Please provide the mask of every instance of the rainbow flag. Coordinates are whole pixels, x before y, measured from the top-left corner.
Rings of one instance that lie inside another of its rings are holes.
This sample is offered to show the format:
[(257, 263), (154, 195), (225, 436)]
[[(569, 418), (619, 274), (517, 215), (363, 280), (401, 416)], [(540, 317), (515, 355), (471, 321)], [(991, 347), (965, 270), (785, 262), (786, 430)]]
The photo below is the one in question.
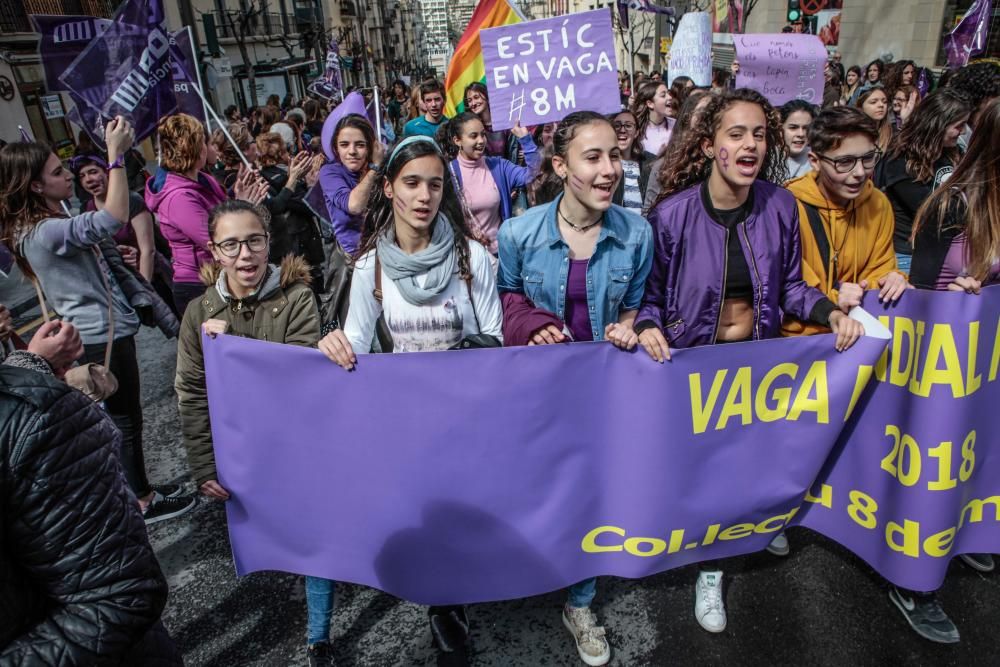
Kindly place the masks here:
[(464, 110), (464, 91), (468, 84), (475, 82), (486, 82), (486, 75), (479, 35), (479, 30), (519, 23), (524, 20), (520, 13), (505, 0), (480, 0), (459, 42), (451, 59), (446, 76), (445, 85), (447, 97), (445, 111), (446, 115), (451, 117)]

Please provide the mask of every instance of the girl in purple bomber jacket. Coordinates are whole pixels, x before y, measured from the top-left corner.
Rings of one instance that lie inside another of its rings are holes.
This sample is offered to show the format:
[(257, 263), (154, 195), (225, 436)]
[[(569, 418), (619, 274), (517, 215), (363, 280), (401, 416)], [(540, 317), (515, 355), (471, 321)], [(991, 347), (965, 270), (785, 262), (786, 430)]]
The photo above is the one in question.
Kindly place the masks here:
[[(838, 351), (849, 348), (863, 333), (863, 329), (822, 294), (802, 281), (798, 214), (794, 196), (774, 183), (783, 183), (786, 171), (779, 115), (763, 96), (753, 90), (728, 91), (708, 102), (697, 124), (672, 148), (664, 161), (663, 192), (649, 215), (654, 241), (654, 259), (635, 327), (640, 343), (655, 361), (669, 360), (671, 348), (737, 342), (779, 337), (782, 311), (832, 327)], [(703, 562), (696, 586), (695, 617), (701, 626), (711, 632), (723, 632), (727, 622), (722, 593), (721, 562)], [(787, 540), (780, 534), (767, 549), (782, 556), (788, 552)]]

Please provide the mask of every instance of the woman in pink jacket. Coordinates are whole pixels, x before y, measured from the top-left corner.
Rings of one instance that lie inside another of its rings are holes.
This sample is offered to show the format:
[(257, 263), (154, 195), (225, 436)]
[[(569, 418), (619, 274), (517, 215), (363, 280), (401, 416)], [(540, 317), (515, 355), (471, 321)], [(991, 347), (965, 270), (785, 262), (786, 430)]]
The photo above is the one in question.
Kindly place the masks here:
[[(189, 302), (203, 295), (204, 287), (199, 277), (200, 266), (213, 262), (209, 249), (208, 220), (212, 209), (227, 199), (227, 195), (215, 179), (204, 171), (208, 153), (207, 137), (204, 126), (195, 118), (186, 114), (176, 114), (162, 119), (158, 128), (162, 166), (147, 183), (145, 198), (149, 210), (157, 216), (162, 233), (170, 244), (173, 268), (173, 296), (177, 312), (183, 314)], [(266, 194), (267, 184), (254, 173), (241, 171), (235, 187), (236, 198), (250, 200), (257, 204)]]

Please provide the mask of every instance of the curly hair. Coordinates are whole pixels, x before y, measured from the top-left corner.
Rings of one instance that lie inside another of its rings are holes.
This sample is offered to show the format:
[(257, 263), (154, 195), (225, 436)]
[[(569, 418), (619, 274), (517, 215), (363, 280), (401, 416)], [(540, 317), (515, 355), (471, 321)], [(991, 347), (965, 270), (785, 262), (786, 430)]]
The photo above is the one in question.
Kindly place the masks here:
[(887, 65), (880, 80), (884, 86), (890, 99), (898, 89), (902, 87), (903, 73), (907, 66), (913, 67), (913, 77), (911, 81), (911, 85), (916, 83), (918, 71), (914, 61), (910, 60), (900, 60)]
[(186, 173), (197, 167), (206, 144), (206, 132), (204, 126), (195, 117), (181, 113), (169, 116), (161, 120), (157, 128), (160, 148), (161, 164), (167, 170), (178, 173)]
[(256, 142), (258, 157), (258, 162), (261, 167), (268, 167), (280, 164), (285, 164), (288, 160), (288, 155), (285, 142), (281, 135), (275, 132), (268, 132), (257, 135)]
[[(220, 130), (216, 130), (212, 132), (211, 142), (215, 147), (223, 164), (227, 170), (238, 169), (242, 161), (237, 151)], [(245, 123), (235, 123), (228, 126), (228, 132), (241, 151), (246, 154), (250, 146), (254, 141)]]
[(890, 159), (902, 157), (906, 160), (906, 172), (917, 181), (925, 183), (931, 181), (934, 175), (934, 165), (943, 156), (947, 157), (952, 164), (957, 164), (960, 154), (957, 147), (944, 147), (943, 140), (947, 128), (970, 114), (972, 109), (969, 97), (958, 89), (944, 88), (930, 94), (919, 104), (900, 132), (895, 135), (891, 143), (886, 157)]
[(961, 90), (970, 96), (973, 110), (977, 110), (984, 100), (1000, 96), (1000, 65), (989, 62), (983, 62), (967, 65), (954, 72), (947, 81), (947, 86)]
[(664, 167), (660, 175), (661, 191), (656, 204), (669, 196), (701, 182), (708, 178), (712, 170), (712, 162), (703, 152), (702, 145), (704, 141), (713, 142), (721, 126), (724, 114), (738, 103), (754, 104), (760, 107), (766, 119), (765, 141), (766, 148), (758, 178), (780, 185), (787, 179), (788, 172), (784, 154), (784, 141), (780, 114), (763, 95), (753, 90), (744, 88), (719, 93), (711, 99), (697, 116), (697, 122), (686, 132), (681, 140), (670, 145), (664, 159)]
[(376, 248), (379, 241), (395, 223), (395, 218), (392, 199), (385, 196), (383, 184), (394, 182), (406, 164), (413, 160), (428, 156), (434, 156), (440, 160), (444, 176), (443, 191), (438, 213), (453, 227), (455, 248), (460, 275), (463, 280), (472, 279), (471, 256), (469, 241), (479, 241), (471, 230), (460, 205), (459, 195), (449, 174), (447, 159), (435, 144), (429, 141), (416, 141), (398, 149), (378, 168), (376, 186), (372, 188), (363, 225), (361, 241), (354, 257), (355, 261)]

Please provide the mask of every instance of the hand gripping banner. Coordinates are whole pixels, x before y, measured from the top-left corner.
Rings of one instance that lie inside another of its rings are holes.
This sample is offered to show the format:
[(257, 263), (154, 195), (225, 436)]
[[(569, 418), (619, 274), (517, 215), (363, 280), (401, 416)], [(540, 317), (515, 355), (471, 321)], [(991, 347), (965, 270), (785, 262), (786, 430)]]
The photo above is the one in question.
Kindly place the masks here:
[(637, 578), (686, 564), (761, 550), (786, 523), (799, 522), (844, 544), (897, 584), (932, 589), (943, 579), (949, 557), (963, 551), (999, 551), (1000, 463), (989, 448), (997, 398), (999, 289), (986, 289), (981, 297), (909, 291), (898, 306), (885, 311), (870, 292), (865, 303), (896, 332), (893, 342), (868, 336), (844, 354), (835, 353), (830, 335), (676, 350), (672, 361), (659, 366), (643, 352), (625, 353), (603, 343), (486, 350), (362, 356), (355, 372), (345, 372), (314, 350), (224, 336), (204, 341), (207, 382), (220, 483), (233, 494), (226, 507), (237, 572), (279, 570), (369, 585), (418, 603), (441, 604), (518, 598), (552, 591), (597, 574)]

